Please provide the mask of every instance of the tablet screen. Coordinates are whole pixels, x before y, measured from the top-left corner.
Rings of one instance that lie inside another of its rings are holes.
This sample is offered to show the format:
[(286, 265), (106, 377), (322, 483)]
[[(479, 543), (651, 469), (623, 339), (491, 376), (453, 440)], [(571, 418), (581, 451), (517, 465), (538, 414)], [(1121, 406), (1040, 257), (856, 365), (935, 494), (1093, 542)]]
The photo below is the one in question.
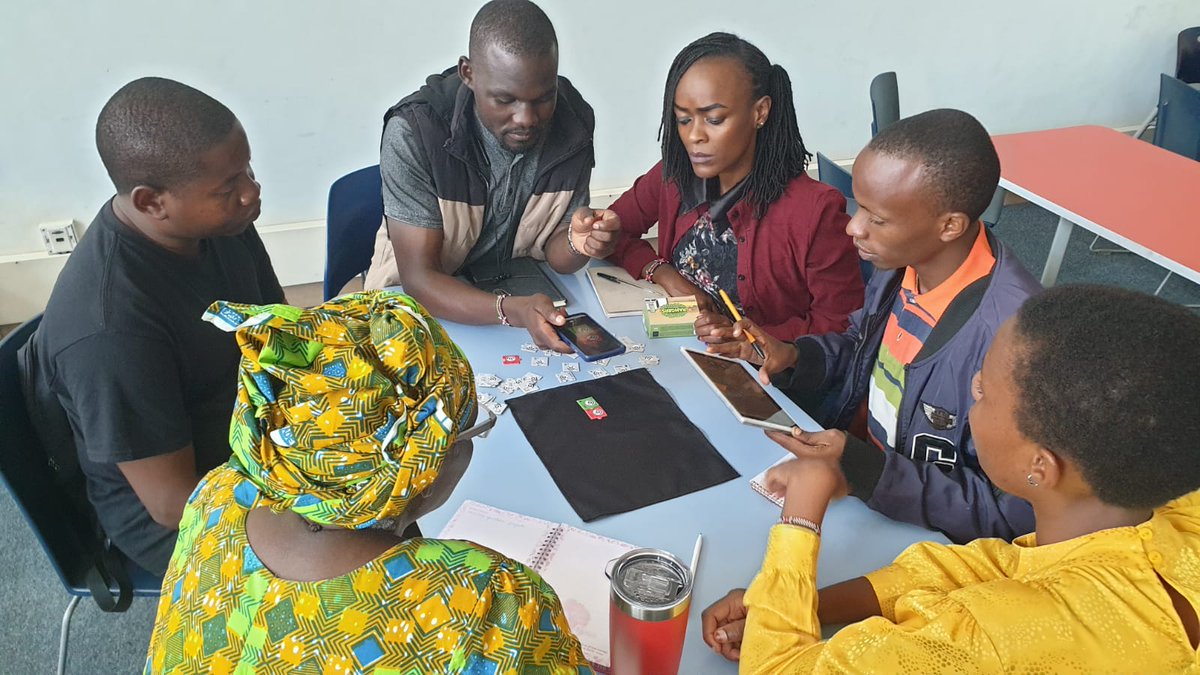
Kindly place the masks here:
[(782, 412), (780, 407), (766, 392), (750, 373), (745, 370), (739, 363), (698, 352), (684, 350), (687, 354), (739, 414), (746, 418), (765, 422)]

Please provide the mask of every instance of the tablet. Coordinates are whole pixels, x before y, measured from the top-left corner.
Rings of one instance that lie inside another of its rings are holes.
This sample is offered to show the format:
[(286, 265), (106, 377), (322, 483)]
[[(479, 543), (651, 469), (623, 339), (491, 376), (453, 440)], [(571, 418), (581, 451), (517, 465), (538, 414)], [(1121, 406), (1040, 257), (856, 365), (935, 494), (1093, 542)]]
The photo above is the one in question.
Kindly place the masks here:
[(790, 432), (795, 423), (770, 396), (754, 376), (738, 361), (683, 347), (681, 351), (738, 419), (744, 424), (786, 432)]

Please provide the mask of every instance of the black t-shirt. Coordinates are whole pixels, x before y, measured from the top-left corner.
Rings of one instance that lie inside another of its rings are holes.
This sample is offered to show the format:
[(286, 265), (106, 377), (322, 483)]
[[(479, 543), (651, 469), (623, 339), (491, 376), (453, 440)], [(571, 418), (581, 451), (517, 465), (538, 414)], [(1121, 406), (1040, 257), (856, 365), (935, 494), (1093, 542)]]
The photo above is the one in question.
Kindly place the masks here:
[(107, 535), (127, 555), (148, 570), (165, 572), (177, 534), (155, 523), (116, 464), (162, 455), (193, 445), (197, 470), (201, 475), (229, 459), (228, 433), (240, 354), (233, 336), (200, 319), (206, 308), (217, 299), (248, 303), (284, 302), (284, 295), (263, 245), (253, 226), (239, 235), (203, 240), (199, 257), (187, 258), (163, 249), (117, 219), (110, 202), (104, 205), (61, 272), (32, 345), (39, 386), (48, 387), (63, 407), (71, 427), (90, 500)]

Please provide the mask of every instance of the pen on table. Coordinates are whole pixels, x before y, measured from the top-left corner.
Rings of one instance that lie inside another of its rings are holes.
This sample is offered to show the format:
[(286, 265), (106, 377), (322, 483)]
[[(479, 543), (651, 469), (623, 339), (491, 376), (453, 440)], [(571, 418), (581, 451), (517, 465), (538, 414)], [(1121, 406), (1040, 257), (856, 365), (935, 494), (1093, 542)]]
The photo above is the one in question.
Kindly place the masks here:
[(607, 281), (624, 284), (638, 289), (645, 292), (656, 292), (654, 290), (629, 281), (624, 280), (615, 276), (601, 272), (597, 272), (597, 276)]
[[(720, 296), (731, 313), (735, 321), (741, 321), (742, 317), (739, 313), (736, 307), (724, 289), (718, 289)], [(754, 336), (748, 330), (743, 332), (757, 355), (765, 361), (766, 357), (763, 349), (757, 342)]]
[(698, 534), (692, 555), (690, 568), (693, 581), (693, 586), (694, 588), (697, 567), (702, 546), (702, 534)]

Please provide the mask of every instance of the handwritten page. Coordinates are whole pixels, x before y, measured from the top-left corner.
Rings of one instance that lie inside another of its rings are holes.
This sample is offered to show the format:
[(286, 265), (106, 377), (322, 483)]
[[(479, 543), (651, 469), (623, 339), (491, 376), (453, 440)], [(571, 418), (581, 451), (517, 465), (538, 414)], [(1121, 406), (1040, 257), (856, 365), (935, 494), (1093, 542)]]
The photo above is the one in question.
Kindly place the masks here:
[(550, 546), (538, 570), (559, 595), (572, 630), (580, 640), (585, 655), (591, 662), (607, 667), (609, 663), (609, 598), (610, 582), (605, 572), (611, 562), (635, 547), (631, 544), (600, 536), (584, 530), (562, 525), (554, 546)]
[(458, 539), (471, 541), (531, 566), (544, 545), (558, 529), (558, 524), (485, 505), (471, 500), (466, 500), (438, 536), (442, 539)]
[(467, 500), (462, 505), (439, 535), (440, 539), (460, 539), (474, 542), (519, 561), (538, 571), (557, 593), (571, 628), (580, 641), (585, 657), (602, 670), (609, 667), (609, 580), (605, 573), (610, 563), (636, 546), (563, 524), (558, 524)]

